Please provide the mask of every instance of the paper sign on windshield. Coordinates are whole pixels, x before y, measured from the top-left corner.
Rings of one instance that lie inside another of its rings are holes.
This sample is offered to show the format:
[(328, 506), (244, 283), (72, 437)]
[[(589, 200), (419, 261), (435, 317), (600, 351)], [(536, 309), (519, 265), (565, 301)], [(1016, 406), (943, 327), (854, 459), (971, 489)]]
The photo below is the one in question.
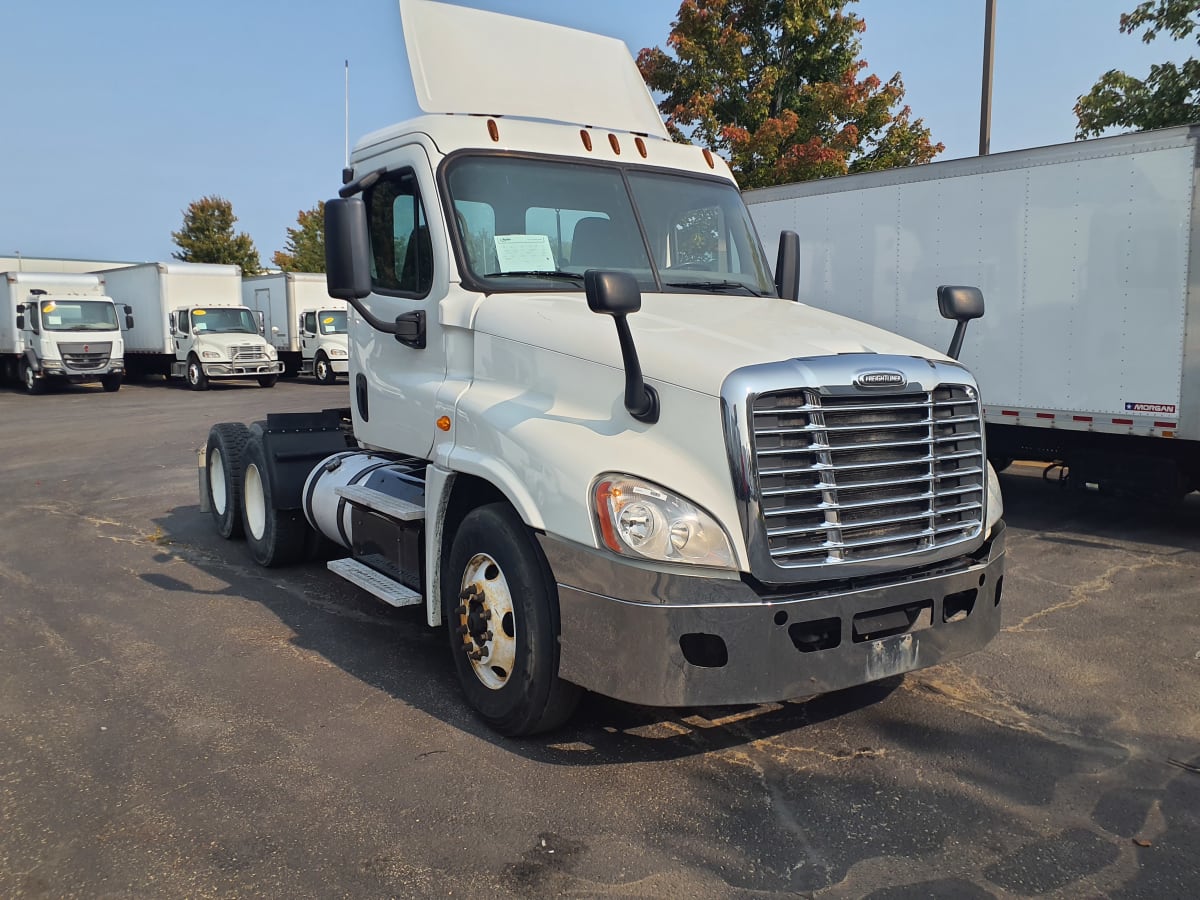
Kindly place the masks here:
[(504, 272), (542, 271), (551, 272), (557, 269), (550, 245), (549, 237), (541, 234), (511, 234), (494, 236), (499, 270)]

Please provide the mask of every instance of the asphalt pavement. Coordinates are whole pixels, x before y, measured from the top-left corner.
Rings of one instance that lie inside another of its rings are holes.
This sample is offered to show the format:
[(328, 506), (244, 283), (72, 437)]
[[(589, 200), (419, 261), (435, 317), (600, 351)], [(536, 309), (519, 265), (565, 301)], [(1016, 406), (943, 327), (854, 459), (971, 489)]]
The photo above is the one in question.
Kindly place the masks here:
[(79, 386), (36, 398), (0, 388), (0, 896), (623, 897), (1196, 897), (1200, 881), (1200, 495), (1171, 510), (1067, 491), (1036, 467), (1016, 465), (1003, 476), (1009, 534), (1003, 632), (987, 649), (957, 662), (840, 694), (755, 707), (655, 711), (589, 695), (567, 728), (532, 740), (499, 739), (477, 721), (459, 696), (444, 631), (427, 629), (419, 609), (392, 610), (312, 563), (285, 570), (258, 570), (242, 544), (221, 541), (197, 504), (196, 453), (211, 423), (347, 404), (345, 382), (326, 388), (300, 378), (274, 387), (221, 386), (202, 394), (159, 382), (126, 386), (117, 394)]

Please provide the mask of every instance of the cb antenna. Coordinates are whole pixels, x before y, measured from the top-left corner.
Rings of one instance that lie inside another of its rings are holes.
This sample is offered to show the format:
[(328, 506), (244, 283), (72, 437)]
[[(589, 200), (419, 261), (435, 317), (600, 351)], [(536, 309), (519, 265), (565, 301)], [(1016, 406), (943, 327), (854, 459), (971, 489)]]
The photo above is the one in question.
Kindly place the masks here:
[(349, 69), (348, 58), (345, 61), (345, 98), (344, 102), (345, 118), (345, 167), (349, 168)]

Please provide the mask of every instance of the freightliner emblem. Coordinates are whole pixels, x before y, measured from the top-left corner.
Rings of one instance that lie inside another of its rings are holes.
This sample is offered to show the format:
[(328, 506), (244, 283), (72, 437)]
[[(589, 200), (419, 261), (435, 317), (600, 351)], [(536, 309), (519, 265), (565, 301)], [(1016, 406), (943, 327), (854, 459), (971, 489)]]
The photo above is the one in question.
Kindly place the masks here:
[(859, 374), (853, 382), (859, 388), (882, 388), (902, 386), (908, 382), (903, 374), (893, 371), (883, 371)]

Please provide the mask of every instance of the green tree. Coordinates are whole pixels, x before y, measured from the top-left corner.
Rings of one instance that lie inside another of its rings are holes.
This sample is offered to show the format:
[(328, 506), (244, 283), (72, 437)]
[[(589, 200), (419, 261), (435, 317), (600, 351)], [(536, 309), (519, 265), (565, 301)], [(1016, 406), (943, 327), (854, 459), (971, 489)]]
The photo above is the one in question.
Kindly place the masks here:
[[(1106, 72), (1087, 94), (1079, 97), (1074, 110), (1078, 121), (1077, 138), (1096, 136), (1113, 127), (1141, 130), (1200, 122), (1200, 61), (1193, 56), (1179, 66), (1169, 62), (1153, 65), (1145, 78), (1139, 79), (1115, 69)], [(1195, 32), (1200, 43), (1200, 0), (1147, 0), (1120, 17), (1120, 32), (1130, 34), (1144, 29), (1141, 39), (1148, 44), (1164, 32), (1174, 40), (1186, 40)]]
[(231, 264), (240, 266), (244, 275), (260, 274), (261, 268), (258, 253), (250, 236), (245, 233), (234, 233), (234, 224), (237, 220), (230, 201), (213, 194), (192, 202), (183, 213), (183, 227), (172, 235), (173, 241), (181, 249), (172, 253), (174, 258), (187, 262)]
[(285, 249), (273, 253), (273, 263), (283, 271), (325, 273), (324, 201), (319, 201), (316, 207), (298, 212), (296, 228), (287, 228), (287, 238)]
[(865, 21), (844, 8), (854, 0), (683, 0), (667, 41), (673, 56), (658, 47), (642, 49), (637, 62), (648, 86), (664, 95), (659, 105), (674, 138), (695, 140), (728, 157), (742, 187), (754, 187), (928, 162), (945, 147), (932, 142), (929, 129), (902, 104), (904, 89), (899, 72), (886, 82), (864, 71), (868, 62), (859, 58)]

